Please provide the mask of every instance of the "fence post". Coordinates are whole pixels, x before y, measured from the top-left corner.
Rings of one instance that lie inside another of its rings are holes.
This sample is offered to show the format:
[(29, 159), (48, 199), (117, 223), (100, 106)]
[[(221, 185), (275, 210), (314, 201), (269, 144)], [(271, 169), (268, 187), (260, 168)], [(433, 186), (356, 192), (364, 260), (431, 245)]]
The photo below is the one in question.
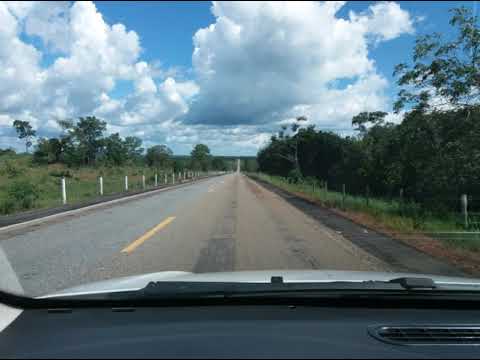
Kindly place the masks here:
[(125, 191), (129, 192), (128, 191), (128, 175), (125, 175)]
[(67, 204), (66, 186), (66, 182), (65, 177), (62, 177), (61, 182), (61, 183), (62, 201), (63, 205)]
[(461, 196), (462, 212), (464, 219), (464, 224), (465, 228), (468, 228), (468, 198), (466, 194), (462, 194)]
[(102, 197), (103, 195), (103, 178), (101, 175), (99, 178), (99, 193)]
[(172, 176), (172, 184), (175, 184), (175, 174), (173, 171)]
[(158, 185), (158, 175), (159, 174), (155, 173), (154, 178), (155, 187), (159, 186)]
[(168, 184), (168, 175), (166, 172), (164, 175), (164, 180), (165, 184)]
[(345, 184), (342, 184), (342, 206), (344, 210), (346, 209), (345, 205), (346, 195), (346, 188)]
[(143, 173), (142, 178), (142, 188), (145, 189), (146, 187), (145, 175)]

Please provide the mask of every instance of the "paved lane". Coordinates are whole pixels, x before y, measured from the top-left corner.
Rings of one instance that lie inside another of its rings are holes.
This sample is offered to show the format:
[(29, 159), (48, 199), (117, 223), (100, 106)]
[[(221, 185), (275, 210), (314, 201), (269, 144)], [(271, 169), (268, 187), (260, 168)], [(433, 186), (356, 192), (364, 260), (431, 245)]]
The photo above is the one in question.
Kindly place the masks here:
[(335, 232), (307, 216), (274, 194), (242, 175), (230, 174), (105, 208), (85, 211), (68, 217), (13, 231), (0, 231), (0, 244), (26, 293), (30, 295), (39, 295), (83, 283), (121, 276), (168, 270), (178, 270), (198, 272), (281, 269), (321, 269), (389, 271), (389, 266), (355, 246)]

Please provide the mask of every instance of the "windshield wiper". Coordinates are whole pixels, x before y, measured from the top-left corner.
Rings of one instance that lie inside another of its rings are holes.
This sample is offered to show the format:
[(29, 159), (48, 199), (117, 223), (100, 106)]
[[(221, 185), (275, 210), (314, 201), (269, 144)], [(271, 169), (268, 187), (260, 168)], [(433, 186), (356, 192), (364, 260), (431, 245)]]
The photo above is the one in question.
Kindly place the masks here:
[(435, 281), (429, 278), (402, 277), (401, 278), (393, 279), (388, 282), (391, 283), (396, 283), (400, 285), (406, 290), (417, 290), (432, 289), (436, 289), (437, 287)]
[(358, 282), (342, 281), (301, 283), (295, 282), (284, 282), (282, 277), (272, 277), (271, 283), (251, 283), (199, 282), (151, 282), (144, 288), (137, 291), (125, 293), (111, 293), (109, 298), (123, 298), (127, 297), (142, 298), (190, 298), (195, 297), (200, 298), (226, 298), (252, 296), (268, 296), (305, 295), (324, 294), (328, 292), (351, 292), (364, 291), (368, 292), (389, 291), (411, 292), (438, 289), (433, 280), (428, 278), (399, 278), (388, 281), (366, 281)]
[(139, 290), (63, 296), (53, 298), (66, 300), (70, 299), (112, 301), (189, 300), (212, 300), (253, 298), (328, 298), (349, 297), (402, 296), (428, 296), (449, 294), (467, 294), (480, 296), (480, 285), (471, 284), (437, 283), (429, 278), (402, 277), (386, 281), (375, 280), (357, 281), (302, 282), (284, 282), (282, 277), (273, 277), (270, 283), (209, 282), (180, 282), (164, 281), (152, 282)]

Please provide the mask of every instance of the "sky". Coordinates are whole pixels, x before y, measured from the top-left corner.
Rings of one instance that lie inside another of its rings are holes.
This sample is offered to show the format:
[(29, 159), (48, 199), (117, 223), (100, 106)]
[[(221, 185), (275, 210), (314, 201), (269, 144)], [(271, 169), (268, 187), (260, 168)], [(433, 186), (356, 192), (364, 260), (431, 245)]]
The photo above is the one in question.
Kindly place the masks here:
[(164, 143), (177, 154), (188, 154), (196, 143), (206, 143), (214, 155), (254, 155), (283, 124), (291, 123), (296, 116), (305, 115), (316, 128), (347, 134), (352, 133), (351, 118), (361, 111), (387, 111), (391, 121), (401, 121), (401, 117), (392, 113), (392, 104), (398, 91), (392, 74), (395, 64), (410, 61), (416, 36), (437, 31), (450, 35), (449, 8), (464, 5), (476, 11), (476, 2), (221, 2), (12, 2), (0, 2), (0, 148), (11, 147), (22, 151), (24, 143), (17, 139), (12, 126), (13, 119), (28, 120), (42, 137), (59, 136), (57, 120), (94, 115), (106, 121), (108, 133), (141, 137), (145, 147)]

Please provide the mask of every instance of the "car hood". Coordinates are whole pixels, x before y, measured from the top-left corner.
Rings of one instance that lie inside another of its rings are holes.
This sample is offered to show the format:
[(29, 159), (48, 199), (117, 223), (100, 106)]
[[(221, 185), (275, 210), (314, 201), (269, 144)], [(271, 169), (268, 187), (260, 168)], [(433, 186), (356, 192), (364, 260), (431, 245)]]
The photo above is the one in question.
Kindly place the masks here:
[(272, 276), (281, 276), (285, 282), (301, 283), (302, 282), (330, 282), (345, 281), (352, 282), (375, 281), (387, 281), (401, 277), (427, 277), (432, 279), (438, 284), (473, 285), (480, 286), (480, 279), (474, 279), (458, 277), (451, 277), (423, 274), (384, 272), (352, 271), (317, 270), (269, 270), (267, 271), (249, 271), (227, 272), (203, 273), (195, 273), (179, 271), (166, 271), (112, 279), (98, 282), (90, 283), (70, 288), (51, 294), (40, 297), (38, 298), (48, 298), (55, 297), (94, 294), (138, 290), (145, 287), (149, 282), (164, 281), (187, 282), (217, 282), (248, 283), (269, 283)]

